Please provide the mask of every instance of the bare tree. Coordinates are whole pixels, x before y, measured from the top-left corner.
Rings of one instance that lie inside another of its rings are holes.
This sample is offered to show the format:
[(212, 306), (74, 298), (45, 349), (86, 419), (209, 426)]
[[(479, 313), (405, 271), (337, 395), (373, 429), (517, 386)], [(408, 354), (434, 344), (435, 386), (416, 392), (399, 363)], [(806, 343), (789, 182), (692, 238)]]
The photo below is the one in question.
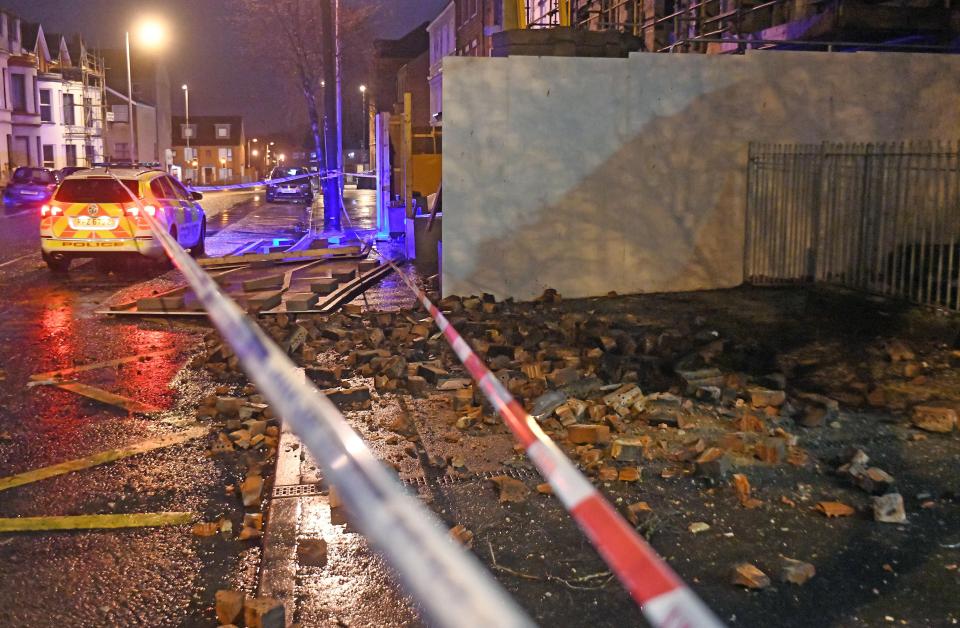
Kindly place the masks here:
[[(362, 35), (373, 6), (351, 5), (341, 11), (338, 0), (241, 0), (240, 20), (251, 50), (274, 71), (278, 68), (290, 75), (304, 99), (314, 151), (325, 170), (338, 170), (340, 162), (339, 85), (338, 50), (354, 50), (361, 55), (365, 53), (363, 42), (370, 40)], [(324, 181), (324, 226), (329, 229), (338, 229), (341, 201), (340, 177)], [(338, 29), (345, 33), (343, 45), (337, 42)]]

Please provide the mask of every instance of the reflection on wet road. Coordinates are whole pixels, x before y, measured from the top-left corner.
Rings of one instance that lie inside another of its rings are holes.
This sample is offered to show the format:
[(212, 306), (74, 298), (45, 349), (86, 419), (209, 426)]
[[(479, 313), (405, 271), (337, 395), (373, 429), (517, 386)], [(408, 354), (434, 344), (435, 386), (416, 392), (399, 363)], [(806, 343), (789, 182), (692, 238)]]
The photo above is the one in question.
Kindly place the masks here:
[[(127, 445), (170, 432), (177, 421), (193, 420), (191, 404), (209, 388), (177, 374), (201, 337), (202, 329), (158, 323), (115, 320), (94, 314), (114, 292), (137, 297), (168, 283), (177, 276), (150, 262), (137, 263), (118, 272), (104, 273), (88, 262), (75, 262), (68, 276), (52, 276), (39, 256), (37, 212), (0, 218), (0, 475), (5, 476)], [(12, 626), (178, 626), (210, 623), (213, 592), (219, 588), (253, 588), (260, 547), (229, 541), (205, 541), (192, 536), (188, 527), (0, 536), (0, 623)], [(225, 499), (224, 487), (237, 479), (206, 455), (206, 443), (201, 440), (0, 492), (0, 517), (187, 511), (205, 519), (229, 514), (232, 502)], [(206, 194), (203, 203), (208, 212), (211, 254), (233, 249), (245, 238), (292, 233), (303, 206), (267, 206), (251, 194)], [(74, 374), (77, 381), (166, 410), (150, 417), (136, 416), (51, 386), (26, 387), (33, 374), (167, 349), (180, 350), (150, 359)]]

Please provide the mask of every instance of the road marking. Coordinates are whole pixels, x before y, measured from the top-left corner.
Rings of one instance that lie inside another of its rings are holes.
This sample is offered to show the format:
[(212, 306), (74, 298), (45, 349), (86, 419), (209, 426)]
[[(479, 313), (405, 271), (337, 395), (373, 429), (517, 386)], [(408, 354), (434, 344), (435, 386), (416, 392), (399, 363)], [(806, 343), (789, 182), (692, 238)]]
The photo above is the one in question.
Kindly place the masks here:
[(160, 512), (156, 513), (112, 514), (67, 516), (0, 518), (0, 532), (56, 531), (60, 530), (105, 529), (183, 525), (191, 523), (194, 517), (192, 512)]
[(0, 268), (10, 265), (27, 258), (35, 254), (33, 253), (29, 253), (2, 263), (0, 263)]
[(15, 218), (36, 211), (32, 208), (28, 208), (11, 214), (3, 214), (0, 218)]
[(67, 382), (54, 384), (57, 387), (94, 400), (99, 402), (118, 407), (133, 413), (150, 413), (159, 411), (160, 408), (131, 399), (93, 386), (76, 382)]
[(151, 358), (178, 352), (180, 349), (168, 349), (160, 351), (121, 358), (75, 367), (35, 374), (29, 377), (32, 381), (27, 386), (55, 383), (57, 382), (48, 380), (56, 380), (66, 375), (115, 366), (136, 361), (145, 361)]
[(209, 428), (198, 426), (185, 431), (150, 439), (124, 447), (104, 451), (84, 458), (76, 459), (6, 477), (0, 479), (0, 491), (31, 483), (72, 472), (108, 463), (125, 458), (159, 449), (178, 445), (203, 436), (209, 432)]

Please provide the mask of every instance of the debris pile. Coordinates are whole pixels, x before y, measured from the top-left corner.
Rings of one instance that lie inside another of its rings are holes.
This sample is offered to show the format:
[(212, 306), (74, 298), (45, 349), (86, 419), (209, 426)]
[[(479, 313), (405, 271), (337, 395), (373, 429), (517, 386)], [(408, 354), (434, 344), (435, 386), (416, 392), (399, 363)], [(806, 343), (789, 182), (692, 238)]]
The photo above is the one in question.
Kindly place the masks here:
[[(805, 375), (816, 362), (798, 355), (768, 361), (777, 366), (762, 373), (742, 367), (745, 342), (728, 339), (701, 319), (669, 325), (631, 313), (591, 310), (589, 301), (570, 308), (554, 290), (532, 303), (498, 302), (490, 295), (444, 298), (438, 306), (503, 384), (592, 481), (607, 490), (622, 491), (648, 477), (693, 478), (736, 508), (760, 510), (808, 502), (807, 510), (831, 519), (854, 516), (872, 506), (876, 522), (902, 523), (907, 519), (902, 496), (894, 491), (895, 478), (858, 449), (832, 464), (810, 453), (810, 445), (847, 421), (847, 407), (901, 409), (906, 425), (931, 433), (951, 433), (957, 426), (956, 404), (926, 399), (904, 399), (890, 382), (914, 382), (934, 368), (900, 340), (878, 341), (872, 350), (882, 362), (869, 382), (862, 373), (821, 386)], [(369, 410), (377, 400), (393, 395), (444, 400), (449, 414), (445, 442), (507, 431), (430, 320), (419, 311), (372, 312), (349, 306), (339, 313), (263, 318), (264, 331), (281, 345), (338, 407), (345, 410)], [(211, 394), (200, 413), (223, 424), (217, 449), (258, 453), (264, 460), (276, 451), (278, 429), (269, 407), (249, 387), (237, 399)], [(838, 489), (853, 490), (863, 496), (854, 508), (831, 491), (792, 497), (767, 493), (762, 473), (792, 468), (799, 473), (823, 475)], [(212, 335), (200, 360), (219, 381), (236, 386), (246, 382), (231, 351)], [(814, 565), (786, 557), (782, 565), (763, 565), (785, 582), (802, 585), (816, 573)], [(532, 492), (524, 482), (502, 475), (491, 478), (501, 504), (523, 503)], [(749, 562), (733, 567), (733, 583), (753, 589), (769, 587), (770, 578)], [(395, 434), (388, 444), (406, 443), (407, 455), (418, 456), (407, 417), (400, 413), (384, 426)], [(624, 516), (639, 529), (654, 511), (646, 501), (623, 500)], [(239, 486), (245, 505), (257, 505), (264, 480), (251, 471)], [(453, 475), (469, 471), (465, 457), (429, 455), (429, 462)], [(719, 534), (709, 522), (701, 521), (688, 525), (691, 534)], [(457, 528), (452, 535), (469, 546), (473, 535)], [(549, 484), (539, 484), (535, 494), (552, 496)], [(513, 464), (525, 465), (521, 447), (517, 448)]]

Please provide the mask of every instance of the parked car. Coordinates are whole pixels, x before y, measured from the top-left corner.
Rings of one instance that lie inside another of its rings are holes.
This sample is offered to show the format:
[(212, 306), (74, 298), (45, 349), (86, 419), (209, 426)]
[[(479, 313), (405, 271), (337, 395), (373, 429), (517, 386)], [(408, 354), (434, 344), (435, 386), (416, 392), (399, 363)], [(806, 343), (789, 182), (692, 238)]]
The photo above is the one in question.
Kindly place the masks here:
[(202, 194), (189, 191), (178, 181), (163, 171), (145, 167), (126, 166), (118, 168), (101, 168), (85, 169), (67, 177), (60, 185), (50, 201), (41, 207), (40, 237), (42, 257), (53, 272), (65, 272), (74, 258), (114, 259), (123, 255), (140, 255), (163, 260), (166, 255), (161, 243), (156, 239), (144, 214), (151, 216), (194, 256), (203, 256), (205, 249), (206, 223), (205, 211), (196, 201), (202, 200)]
[(37, 206), (49, 201), (57, 186), (57, 179), (54, 171), (46, 168), (30, 167), (20, 167), (15, 170), (9, 183), (3, 193), (3, 200), (5, 208), (9, 211), (25, 206)]
[(268, 179), (266, 194), (267, 203), (286, 200), (301, 200), (308, 204), (312, 204), (314, 197), (314, 191), (310, 179), (306, 176), (304, 178), (282, 183), (272, 184), (270, 180), (286, 178), (301, 175), (309, 175), (309, 171), (302, 167), (275, 167)]
[(82, 170), (88, 169), (89, 168), (78, 166), (67, 166), (57, 171), (58, 180), (61, 181), (70, 175)]

